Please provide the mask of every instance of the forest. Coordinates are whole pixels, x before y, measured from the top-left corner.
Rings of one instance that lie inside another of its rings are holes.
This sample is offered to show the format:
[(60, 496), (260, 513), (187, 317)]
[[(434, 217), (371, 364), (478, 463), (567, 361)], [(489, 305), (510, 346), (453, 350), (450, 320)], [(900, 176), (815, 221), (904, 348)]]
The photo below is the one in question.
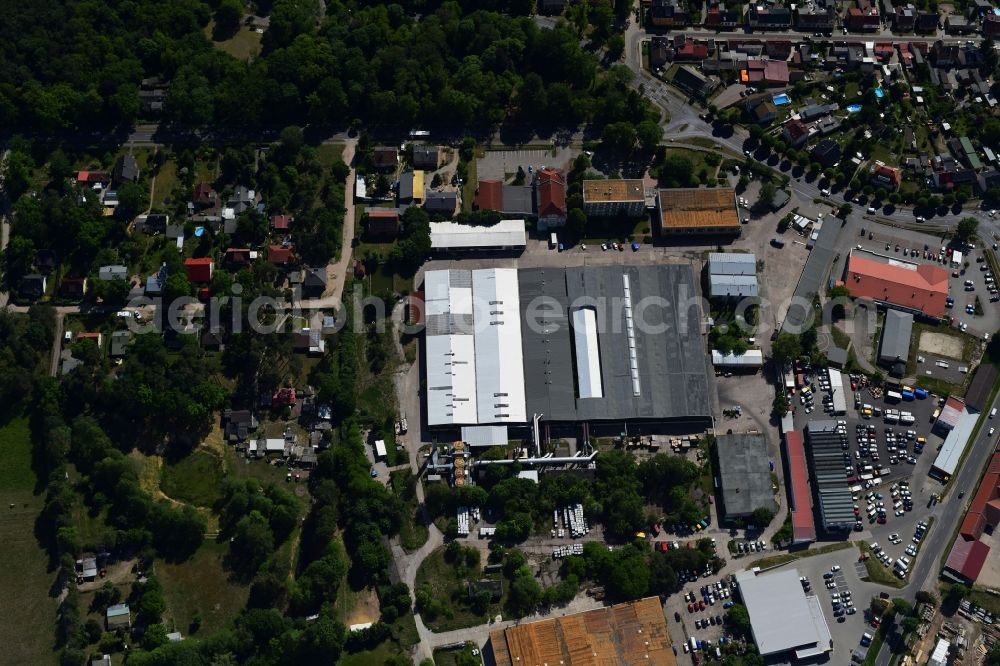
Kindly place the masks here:
[(640, 94), (626, 86), (631, 73), (623, 66), (602, 68), (602, 48), (621, 54), (622, 44), (613, 30), (629, 3), (617, 3), (620, 15), (616, 17), (608, 0), (602, 0), (551, 29), (543, 29), (530, 14), (534, 3), (522, 0), (381, 3), (307, 0), (282, 0), (260, 3), (257, 10), (269, 20), (258, 55), (245, 62), (214, 47), (206, 26), (238, 22), (242, 17), (230, 0), (161, 2), (146, 0), (117, 3), (94, 0), (81, 3), (24, 3), (0, 25), (0, 126), (10, 131), (46, 135), (127, 128), (144, 115), (138, 92), (143, 84), (168, 85), (162, 120), (188, 127), (248, 128), (297, 124), (334, 127), (381, 126), (405, 129), (421, 124), (460, 132), (466, 129), (490, 130), (504, 122), (551, 127), (574, 127), (583, 122), (601, 125), (624, 121), (638, 123), (650, 116), (650, 106)]

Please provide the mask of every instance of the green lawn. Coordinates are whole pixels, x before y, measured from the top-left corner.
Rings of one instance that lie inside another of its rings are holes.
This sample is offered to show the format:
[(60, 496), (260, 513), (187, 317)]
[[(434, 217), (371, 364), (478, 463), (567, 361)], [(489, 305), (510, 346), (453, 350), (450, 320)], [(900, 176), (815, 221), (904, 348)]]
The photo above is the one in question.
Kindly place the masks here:
[(190, 623), (197, 612), (203, 620), (199, 634), (207, 635), (224, 628), (246, 604), (248, 588), (231, 582), (228, 572), (223, 568), (223, 559), (228, 549), (226, 544), (206, 541), (190, 559), (182, 563), (174, 564), (157, 561), (156, 572), (163, 586), (167, 609), (165, 620), (166, 625), (188, 636)]
[(369, 666), (373, 664), (381, 664), (398, 652), (393, 649), (394, 645), (387, 641), (380, 644), (375, 649), (349, 654), (343, 655), (338, 662), (338, 666)]
[(245, 26), (241, 25), (237, 33), (229, 39), (217, 42), (212, 39), (215, 22), (210, 20), (204, 29), (205, 36), (210, 39), (215, 47), (240, 60), (249, 60), (260, 52), (262, 35)]
[(902, 588), (905, 584), (904, 580), (899, 578), (879, 561), (874, 556), (867, 542), (858, 542), (862, 551), (869, 555), (865, 562), (868, 578), (871, 582), (884, 585), (895, 588)]
[(179, 184), (176, 163), (172, 160), (168, 159), (160, 168), (155, 177), (155, 183), (151, 200), (151, 210), (166, 210), (165, 200), (171, 197), (174, 190)]
[(324, 143), (317, 147), (317, 158), (320, 164), (325, 168), (331, 167), (336, 161), (342, 157), (344, 145), (340, 143)]
[(270, 481), (278, 483), (286, 482), (287, 469), (282, 466), (273, 466), (262, 460), (249, 460), (238, 454), (230, 446), (225, 447), (226, 475), (239, 479), (257, 479), (264, 482)]
[[(444, 547), (440, 547), (431, 553), (421, 564), (418, 570), (415, 582), (416, 588), (420, 588), (424, 583), (428, 583), (433, 591), (433, 596), (442, 602), (442, 612), (432, 619), (427, 612), (422, 613), (422, 618), (428, 628), (435, 632), (440, 632), (471, 627), (485, 622), (503, 607), (503, 598), (499, 603), (491, 604), (484, 615), (477, 615), (463, 603), (467, 596), (466, 581), (484, 579), (480, 564), (475, 570), (458, 570), (444, 559)], [(506, 581), (504, 581), (504, 598), (508, 593)]]
[(771, 567), (796, 560), (849, 548), (854, 545), (850, 542), (838, 542), (823, 547), (790, 553), (783, 553), (760, 559), (751, 563), (751, 566), (765, 568)]
[(207, 451), (196, 450), (180, 461), (164, 464), (161, 477), (161, 489), (168, 497), (203, 507), (211, 507), (221, 498), (221, 486), (223, 475), (223, 468), (221, 460)]
[(0, 637), (5, 647), (4, 662), (14, 664), (42, 664), (54, 662), (53, 629), (56, 617), (57, 603), (49, 594), (54, 577), (47, 569), (47, 557), (34, 538), (34, 522), (42, 506), (43, 496), (33, 494), (36, 478), (31, 466), (31, 438), (27, 417), (17, 417), (0, 427), (0, 541), (2, 547), (4, 567), (0, 567), (0, 595), (11, 602), (0, 626)]

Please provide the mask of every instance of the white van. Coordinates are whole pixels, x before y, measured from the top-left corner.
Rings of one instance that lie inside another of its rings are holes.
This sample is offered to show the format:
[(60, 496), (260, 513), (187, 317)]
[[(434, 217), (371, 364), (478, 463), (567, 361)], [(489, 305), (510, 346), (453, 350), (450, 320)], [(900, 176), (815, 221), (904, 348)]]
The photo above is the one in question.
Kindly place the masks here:
[(558, 246), (558, 242), (557, 235), (556, 233), (552, 233), (550, 236), (550, 249), (556, 249)]
[(997, 412), (997, 408), (995, 407), (993, 408), (992, 408), (989, 414), (989, 418), (991, 419), (995, 416)]

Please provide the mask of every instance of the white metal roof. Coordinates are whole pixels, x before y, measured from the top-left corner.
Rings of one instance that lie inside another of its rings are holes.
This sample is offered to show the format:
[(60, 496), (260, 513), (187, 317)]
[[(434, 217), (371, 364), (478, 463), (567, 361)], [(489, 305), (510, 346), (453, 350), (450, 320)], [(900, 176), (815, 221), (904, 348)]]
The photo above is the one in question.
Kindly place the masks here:
[(729, 296), (754, 297), (758, 295), (759, 291), (757, 279), (755, 275), (733, 275), (711, 274), (709, 278), (710, 296), (714, 297)]
[(754, 254), (750, 253), (710, 253), (708, 266), (710, 275), (756, 275), (756, 258)]
[(833, 413), (837, 415), (846, 413), (847, 406), (842, 373), (837, 369), (831, 367), (828, 369), (830, 381), (833, 409)]
[(931, 466), (946, 475), (953, 475), (971, 436), (977, 421), (977, 416), (963, 409), (962, 414), (956, 425), (950, 431), (946, 437), (938, 454)]
[(526, 417), (518, 278), (516, 269), (485, 269), (472, 271), (474, 302), (475, 371), (479, 423), (524, 423)]
[(387, 454), (385, 441), (380, 439), (379, 440), (375, 440), (374, 444), (375, 452), (377, 457), (386, 457)]
[(773, 573), (756, 575), (752, 572), (744, 571), (736, 574), (742, 597), (749, 613), (753, 636), (763, 657), (795, 649), (806, 651), (811, 648), (829, 649), (829, 629), (822, 614), (814, 615), (799, 579), (800, 573), (796, 568)]
[(451, 249), (489, 247), (525, 247), (527, 237), (524, 220), (502, 220), (495, 224), (487, 226), (462, 224), (448, 221), (431, 223), (431, 244), (433, 249)]
[(718, 350), (712, 350), (712, 362), (714, 366), (749, 367), (761, 367), (763, 364), (763, 356), (761, 350), (752, 349), (747, 351), (742, 355), (737, 356), (732, 353), (728, 353), (724, 355)]
[(427, 365), (427, 391), (428, 425), (477, 423), (476, 380), (474, 337), (469, 335), (429, 335), (425, 337)]
[(597, 330), (596, 315), (594, 308), (586, 307), (575, 310), (572, 315), (572, 323), (574, 332), (577, 376), (577, 380), (580, 398), (603, 398), (602, 380)]
[(475, 447), (482, 446), (487, 446), (506, 445), (509, 441), (507, 426), (463, 426), (461, 429), (461, 436), (463, 441), (469, 446)]

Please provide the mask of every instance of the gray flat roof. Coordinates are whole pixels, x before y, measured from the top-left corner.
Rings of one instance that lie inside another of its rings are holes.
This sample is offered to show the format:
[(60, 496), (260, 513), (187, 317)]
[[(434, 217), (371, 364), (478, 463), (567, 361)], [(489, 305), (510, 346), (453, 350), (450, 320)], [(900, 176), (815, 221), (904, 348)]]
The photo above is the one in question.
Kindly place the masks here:
[[(699, 328), (701, 313), (695, 301), (699, 292), (689, 265), (658, 265), (654, 266), (596, 266), (523, 269), (519, 271), (522, 336), (527, 414), (541, 413), (546, 421), (588, 421), (710, 419), (711, 409), (708, 384), (707, 359)], [(577, 398), (570, 311), (572, 307), (593, 306), (597, 312), (598, 348), (603, 386), (602, 398)], [(634, 316), (633, 336), (629, 335), (623, 306), (626, 274)], [(632, 353), (633, 349), (640, 394), (634, 392)], [(537, 307), (544, 297), (547, 307)], [(658, 303), (643, 299), (662, 298)], [(677, 305), (691, 303), (686, 309)]]
[(888, 308), (886, 314), (879, 356), (880, 360), (894, 361), (898, 360), (906, 362), (908, 356), (914, 318), (912, 314)]
[(762, 657), (797, 649), (817, 648), (829, 652), (829, 629), (822, 614), (816, 615), (811, 608), (799, 579), (801, 575), (796, 568), (777, 572), (756, 575), (751, 571), (736, 572), (736, 576), (742, 597), (749, 613), (753, 636)]
[(754, 254), (733, 252), (729, 253), (718, 252), (709, 254), (708, 269), (710, 275), (756, 275), (756, 258)]
[(723, 434), (716, 438), (719, 464), (719, 473), (726, 517), (750, 515), (755, 509), (763, 507), (775, 511), (775, 504), (772, 489), (767, 441), (764, 435), (756, 433)]
[(760, 294), (756, 275), (724, 274), (710, 274), (709, 279), (709, 289), (711, 298), (730, 297), (755, 297)]
[(807, 425), (808, 449), (811, 460), (811, 470), (818, 501), (821, 521), (825, 528), (834, 530), (849, 529), (857, 521), (853, 511), (853, 502), (847, 482), (847, 474), (842, 443), (847, 441), (847, 435), (836, 432), (837, 422), (829, 419), (811, 420)]
[[(823, 287), (831, 267), (841, 226), (840, 222), (831, 218), (821, 228), (816, 242), (811, 250), (801, 274), (794, 293), (794, 297), (810, 303)], [(811, 314), (811, 304), (803, 308), (793, 304), (788, 310), (782, 325), (782, 332), (802, 332), (798, 330), (792, 331), (788, 329), (801, 327)]]

